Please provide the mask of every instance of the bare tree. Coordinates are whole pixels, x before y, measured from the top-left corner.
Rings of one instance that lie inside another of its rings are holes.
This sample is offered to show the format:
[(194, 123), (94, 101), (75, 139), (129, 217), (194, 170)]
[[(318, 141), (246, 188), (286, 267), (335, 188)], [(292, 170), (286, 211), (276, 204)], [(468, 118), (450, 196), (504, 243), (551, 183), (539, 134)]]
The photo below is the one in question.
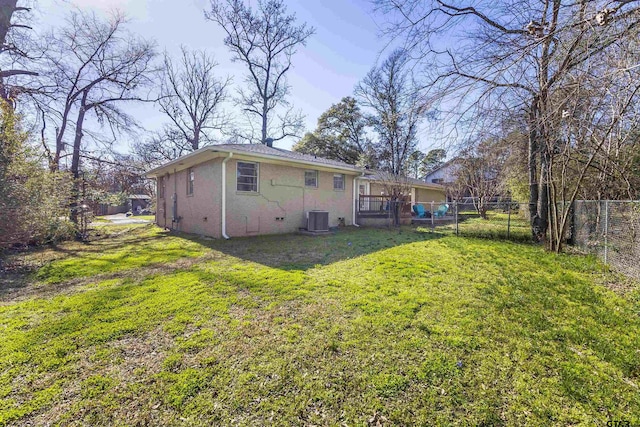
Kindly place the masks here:
[(388, 171), (381, 171), (377, 173), (377, 178), (380, 182), (384, 190), (385, 194), (389, 196), (389, 200), (387, 208), (390, 212), (392, 217), (394, 226), (400, 226), (401, 222), (400, 222), (403, 205), (407, 204), (410, 199), (411, 189), (411, 185), (408, 178), (404, 175), (399, 174)]
[(150, 87), (153, 81), (151, 74), (155, 71), (152, 62), (156, 54), (154, 44), (140, 39), (123, 29), (126, 22), (124, 15), (116, 14), (107, 21), (103, 21), (94, 14), (71, 12), (65, 26), (50, 34), (48, 42), (49, 46), (46, 66), (50, 69), (49, 78), (53, 88), (51, 109), (58, 125), (51, 161), (53, 168), (60, 168), (60, 156), (66, 149), (69, 132), (73, 132), (71, 171), (76, 175), (79, 169), (80, 155), (84, 133), (84, 124), (88, 113), (92, 113), (101, 125), (107, 125), (113, 136), (119, 131), (131, 129), (136, 123), (120, 105), (127, 102), (147, 100), (145, 94), (140, 91), (146, 86)]
[[(125, 19), (121, 14), (115, 14), (106, 22), (92, 14), (73, 11), (68, 18), (66, 25), (53, 32), (48, 39), (47, 64), (52, 90), (49, 95), (53, 100), (49, 107), (51, 115), (58, 124), (54, 146), (50, 153), (51, 169), (60, 169), (60, 160), (68, 145), (72, 146), (70, 170), (76, 180), (80, 175), (81, 155), (86, 148), (85, 133), (91, 133), (84, 128), (89, 113), (102, 126), (107, 128), (114, 140), (120, 131), (130, 131), (137, 123), (122, 107), (128, 102), (146, 100), (146, 93), (141, 92), (146, 86), (151, 87), (153, 81), (155, 49), (153, 44), (138, 38), (124, 29)], [(72, 219), (76, 220), (75, 201), (72, 205)], [(66, 141), (71, 132), (73, 136), (71, 145)]]
[[(570, 217), (570, 207), (579, 193), (587, 188), (588, 178), (611, 183), (610, 175), (619, 180), (616, 184), (627, 188), (622, 197), (633, 197), (628, 167), (635, 157), (631, 152), (638, 149), (637, 130), (640, 126), (640, 69), (628, 69), (629, 63), (637, 64), (639, 57), (636, 51), (627, 51), (627, 46), (619, 46), (623, 49), (612, 49), (609, 58), (603, 62), (581, 67), (579, 73), (573, 73), (574, 85), (566, 85), (563, 90), (553, 95), (562, 98), (555, 103), (563, 106), (563, 110), (550, 118), (555, 134), (555, 142), (549, 149), (552, 153), (548, 167), (548, 184), (550, 204), (549, 208), (550, 230), (549, 242), (556, 251), (561, 250)], [(614, 197), (616, 189), (614, 185), (604, 190), (599, 185), (590, 198)], [(623, 53), (617, 56), (614, 52)]]
[[(441, 96), (449, 104), (455, 95), (458, 100), (457, 117), (467, 117), (468, 121), (457, 120), (457, 124), (466, 123), (472, 126), (493, 121), (496, 112), (504, 111), (508, 114), (526, 114), (528, 141), (529, 206), (533, 236), (540, 241), (545, 239), (554, 200), (551, 189), (554, 158), (562, 148), (558, 146), (561, 121), (555, 119), (562, 113), (567, 98), (556, 96), (561, 93), (575, 95), (576, 79), (594, 64), (605, 64), (612, 51), (637, 41), (640, 18), (640, 2), (626, 0), (603, 2), (587, 0), (574, 1), (552, 0), (533, 2), (521, 0), (510, 2), (479, 1), (409, 0), (402, 2), (391, 0), (377, 0), (377, 6), (389, 19), (387, 29), (390, 36), (404, 39), (408, 48), (424, 66), (425, 86), (436, 96)], [(558, 250), (558, 240), (552, 239), (549, 247)], [(602, 67), (590, 78), (597, 80), (603, 71)], [(597, 143), (593, 148), (602, 149)], [(456, 36), (454, 46), (451, 37)]]
[(143, 140), (137, 141), (133, 143), (133, 151), (137, 159), (145, 165), (149, 169), (159, 166), (162, 164), (175, 159), (192, 151), (189, 143), (178, 133), (168, 128), (165, 128), (160, 131), (157, 131), (150, 134)]
[(378, 67), (373, 68), (356, 88), (355, 93), (360, 99), (363, 106), (373, 111), (369, 116), (370, 122), (378, 135), (377, 147), (383, 168), (396, 175), (401, 175), (404, 171), (409, 157), (414, 151), (417, 144), (417, 136), (418, 126), (426, 110), (425, 104), (420, 100), (419, 93), (411, 74), (407, 68), (408, 58), (404, 50), (396, 50)]
[[(168, 133), (174, 132), (182, 138), (193, 152), (213, 140), (212, 131), (220, 131), (229, 123), (221, 109), (221, 104), (225, 100), (227, 89), (231, 78), (221, 79), (215, 75), (216, 61), (204, 51), (189, 51), (183, 46), (179, 65), (175, 65), (166, 52), (164, 58), (164, 67), (165, 71), (161, 89), (159, 104), (162, 110), (172, 122)], [(166, 138), (170, 141), (175, 138)]]
[(470, 147), (457, 157), (456, 179), (453, 187), (457, 189), (459, 194), (467, 194), (471, 196), (476, 210), (483, 219), (487, 219), (487, 211), (490, 205), (501, 192), (501, 177), (505, 161), (508, 155), (508, 151), (501, 142), (489, 139), (482, 141), (478, 144), (470, 144)]
[[(248, 72), (246, 80), (247, 88), (239, 90), (237, 101), (249, 119), (251, 129), (251, 118), (258, 118), (260, 122), (260, 142), (265, 144), (268, 137), (275, 141), (291, 136), (298, 136), (303, 126), (303, 116), (294, 112), (286, 99), (290, 89), (285, 76), (292, 66), (292, 58), (299, 46), (303, 46), (315, 30), (304, 23), (297, 26), (295, 14), (288, 15), (283, 0), (260, 0), (255, 11), (242, 0), (212, 0), (210, 11), (205, 13), (206, 18), (220, 25), (227, 35), (223, 41), (233, 54), (233, 60), (241, 62), (246, 65)], [(284, 112), (278, 115), (278, 107), (284, 107)], [(246, 137), (254, 140), (253, 133)]]
[(16, 95), (24, 90), (23, 85), (18, 83), (7, 83), (7, 79), (15, 79), (22, 76), (38, 76), (37, 72), (26, 68), (30, 58), (27, 52), (30, 41), (24, 30), (31, 30), (31, 28), (26, 22), (24, 14), (30, 12), (30, 8), (23, 6), (17, 6), (18, 0), (0, 0), (0, 97), (6, 101), (10, 101), (10, 105), (13, 105), (13, 101)]

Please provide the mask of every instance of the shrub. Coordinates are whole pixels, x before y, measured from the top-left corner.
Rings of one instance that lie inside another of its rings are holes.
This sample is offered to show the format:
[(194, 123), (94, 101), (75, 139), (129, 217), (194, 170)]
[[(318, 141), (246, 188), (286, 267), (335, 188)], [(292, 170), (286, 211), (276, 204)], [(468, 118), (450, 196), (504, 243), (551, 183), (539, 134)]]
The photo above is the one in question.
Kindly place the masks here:
[(66, 218), (72, 179), (66, 172), (51, 172), (43, 166), (43, 158), (29, 143), (29, 135), (20, 129), (20, 118), (6, 104), (1, 103), (0, 108), (0, 214), (4, 217), (0, 223), (0, 251), (15, 245), (40, 244), (65, 239), (74, 233), (73, 227)]

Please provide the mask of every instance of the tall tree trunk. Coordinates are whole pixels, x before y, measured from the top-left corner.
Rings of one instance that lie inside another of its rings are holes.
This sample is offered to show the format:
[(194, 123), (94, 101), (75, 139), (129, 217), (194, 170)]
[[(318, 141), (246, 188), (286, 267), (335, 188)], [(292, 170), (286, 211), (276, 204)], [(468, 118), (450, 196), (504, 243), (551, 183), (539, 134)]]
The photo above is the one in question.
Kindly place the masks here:
[[(11, 25), (11, 19), (14, 12), (16, 10), (17, 0), (0, 0), (0, 46), (5, 46), (6, 42), (6, 36)], [(5, 86), (2, 78), (0, 78), (0, 97), (7, 101), (7, 105), (13, 108), (13, 103), (9, 101), (11, 97), (9, 92)]]
[(539, 151), (540, 155), (540, 170), (539, 193), (539, 199), (537, 217), (538, 218), (534, 229), (536, 240), (541, 243), (545, 240), (548, 229), (549, 221), (549, 205), (550, 201), (549, 186), (549, 180), (550, 176), (549, 172), (550, 160), (550, 156), (546, 142), (541, 140), (541, 146)]
[(50, 168), (52, 172), (60, 170), (60, 163), (61, 155), (64, 150), (65, 146), (63, 139), (66, 131), (68, 121), (68, 117), (70, 113), (71, 108), (73, 104), (71, 100), (68, 97), (67, 99), (64, 111), (62, 115), (62, 119), (60, 128), (56, 128), (56, 141), (55, 153), (53, 159), (50, 164)]
[(528, 162), (528, 173), (530, 194), (529, 201), (529, 216), (532, 233), (533, 238), (538, 241), (539, 237), (538, 227), (539, 221), (538, 209), (540, 196), (539, 191), (538, 170), (537, 166), (539, 151), (539, 147), (538, 110), (539, 106), (537, 96), (532, 101), (529, 113)]
[(6, 36), (11, 25), (11, 21), (12, 15), (16, 9), (17, 3), (18, 0), (0, 0), (0, 45), (4, 45), (6, 41)]
[(71, 170), (74, 181), (73, 185), (72, 196), (70, 207), (70, 219), (76, 226), (78, 223), (78, 216), (80, 192), (80, 184), (79, 180), (80, 174), (80, 153), (83, 134), (82, 130), (86, 111), (86, 101), (88, 93), (84, 91), (78, 114), (73, 149)]
[(268, 104), (269, 98), (268, 96), (271, 67), (271, 62), (272, 61), (268, 60), (267, 70), (262, 94), (261, 93), (263, 103), (262, 104), (262, 119), (261, 136), (262, 138), (261, 143), (266, 145), (266, 141), (268, 137), (267, 133), (269, 105)]
[(261, 137), (261, 143), (266, 145), (266, 141), (268, 137), (267, 132), (267, 123), (268, 125), (267, 119), (268, 109), (267, 100), (266, 97), (263, 101), (262, 116)]
[(199, 141), (200, 135), (201, 130), (200, 130), (199, 126), (194, 126), (194, 134), (193, 138), (191, 142), (192, 150), (195, 151), (199, 149), (200, 147)]

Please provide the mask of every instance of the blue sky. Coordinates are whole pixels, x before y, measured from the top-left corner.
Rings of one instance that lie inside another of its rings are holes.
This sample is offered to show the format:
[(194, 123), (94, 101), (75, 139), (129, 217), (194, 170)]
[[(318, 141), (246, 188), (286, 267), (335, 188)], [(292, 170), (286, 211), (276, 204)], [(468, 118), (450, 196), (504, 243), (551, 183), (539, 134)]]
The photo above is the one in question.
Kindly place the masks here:
[[(380, 32), (373, 15), (373, 5), (367, 0), (322, 0), (308, 1), (287, 1), (289, 11), (295, 13), (300, 22), (305, 22), (316, 28), (316, 34), (310, 38), (306, 47), (300, 48), (293, 61), (294, 67), (287, 76), (292, 89), (290, 99), (291, 103), (305, 114), (307, 130), (312, 131), (320, 114), (343, 97), (351, 95), (356, 84), (378, 60), (386, 41), (379, 36)], [(210, 5), (207, 0), (38, 0), (40, 26), (47, 27), (60, 24), (66, 11), (75, 5), (83, 9), (91, 8), (102, 14), (114, 9), (124, 11), (130, 18), (130, 29), (148, 39), (156, 40), (159, 50), (166, 50), (172, 55), (177, 54), (181, 44), (193, 49), (204, 49), (213, 54), (219, 64), (218, 71), (222, 76), (231, 75), (234, 79), (234, 85), (243, 85), (244, 67), (239, 63), (231, 63), (230, 53), (224, 45), (222, 30), (215, 24), (204, 19), (204, 10)], [(147, 130), (159, 129), (166, 119), (154, 106), (132, 107), (131, 112)], [(288, 149), (296, 140), (283, 140), (276, 145)], [(419, 145), (424, 149), (429, 148), (426, 140)], [(234, 105), (230, 104), (225, 107), (232, 114)], [(125, 141), (121, 150), (127, 150)]]

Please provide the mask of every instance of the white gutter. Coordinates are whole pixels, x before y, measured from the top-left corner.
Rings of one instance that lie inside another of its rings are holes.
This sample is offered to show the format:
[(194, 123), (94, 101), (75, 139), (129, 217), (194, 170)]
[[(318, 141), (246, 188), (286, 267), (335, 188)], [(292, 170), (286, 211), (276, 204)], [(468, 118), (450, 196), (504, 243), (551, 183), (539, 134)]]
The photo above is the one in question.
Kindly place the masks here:
[[(357, 227), (360, 227), (360, 225), (356, 223), (356, 205), (359, 201), (357, 197), (355, 196), (359, 193), (357, 193), (357, 183), (358, 177), (354, 177), (353, 182), (353, 205), (352, 210), (353, 208), (352, 220), (352, 224)], [(362, 172), (362, 177), (364, 177), (366, 172)]]
[(221, 214), (221, 233), (223, 238), (227, 239), (231, 238), (226, 234), (226, 164), (229, 159), (233, 156), (233, 152), (229, 152), (227, 157), (223, 159), (222, 164), (222, 177), (221, 182), (222, 188), (221, 195), (222, 199)]

